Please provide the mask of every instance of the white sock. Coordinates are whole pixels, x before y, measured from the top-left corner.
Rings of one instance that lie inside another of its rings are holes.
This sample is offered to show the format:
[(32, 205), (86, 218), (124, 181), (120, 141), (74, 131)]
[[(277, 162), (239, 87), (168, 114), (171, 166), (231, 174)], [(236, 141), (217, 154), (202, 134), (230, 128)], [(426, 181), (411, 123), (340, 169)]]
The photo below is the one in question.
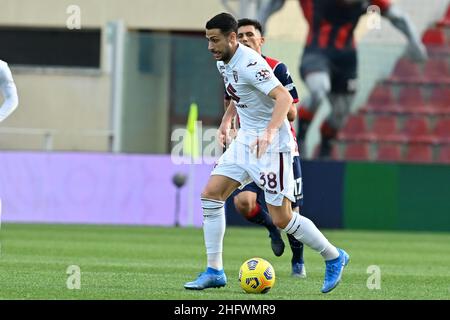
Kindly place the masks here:
[(295, 238), (321, 254), (325, 260), (331, 260), (336, 258), (339, 256), (339, 252), (337, 250), (325, 237), (314, 224), (311, 220), (295, 212), (292, 212), (292, 218), (284, 230), (289, 234), (292, 234)]
[(225, 220), (224, 201), (201, 198), (201, 202), (203, 210), (203, 217), (204, 215), (203, 224), (204, 238), (207, 256), (207, 263), (208, 267), (218, 270), (222, 270), (223, 268), (222, 256), (223, 246), (223, 239), (225, 231), (226, 222)]

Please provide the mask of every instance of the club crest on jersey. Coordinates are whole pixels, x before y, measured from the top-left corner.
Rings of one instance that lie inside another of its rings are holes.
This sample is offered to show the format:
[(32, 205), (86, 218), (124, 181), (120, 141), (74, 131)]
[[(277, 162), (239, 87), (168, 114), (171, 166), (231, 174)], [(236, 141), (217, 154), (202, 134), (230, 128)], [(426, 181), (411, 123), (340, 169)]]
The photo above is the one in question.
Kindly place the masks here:
[(238, 82), (238, 75), (237, 71), (233, 70), (233, 76), (236, 83)]
[(262, 81), (267, 80), (271, 78), (271, 74), (269, 70), (265, 69), (262, 69), (258, 71), (255, 76), (258, 81)]

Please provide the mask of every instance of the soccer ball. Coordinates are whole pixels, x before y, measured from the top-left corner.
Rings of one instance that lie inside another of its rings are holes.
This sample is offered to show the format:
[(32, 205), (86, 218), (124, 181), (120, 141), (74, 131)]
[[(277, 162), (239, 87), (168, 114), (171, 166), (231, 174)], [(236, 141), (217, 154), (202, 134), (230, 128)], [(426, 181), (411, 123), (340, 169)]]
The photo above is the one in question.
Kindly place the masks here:
[(239, 281), (242, 288), (246, 293), (266, 293), (274, 286), (275, 282), (275, 272), (271, 264), (267, 261), (261, 258), (256, 257), (248, 260), (244, 262), (240, 268), (239, 273)]

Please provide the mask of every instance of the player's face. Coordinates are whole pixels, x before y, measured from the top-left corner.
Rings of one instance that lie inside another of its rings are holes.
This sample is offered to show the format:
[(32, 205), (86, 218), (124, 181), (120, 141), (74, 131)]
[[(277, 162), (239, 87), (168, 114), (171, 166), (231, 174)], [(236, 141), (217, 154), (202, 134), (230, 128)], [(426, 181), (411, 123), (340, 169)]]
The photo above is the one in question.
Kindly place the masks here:
[(208, 40), (208, 50), (212, 53), (215, 60), (222, 61), (226, 63), (231, 59), (232, 55), (232, 51), (234, 43), (236, 43), (236, 33), (232, 32), (228, 35), (223, 34), (220, 29), (206, 29), (206, 37)]
[(239, 27), (237, 38), (238, 36), (238, 41), (244, 45), (253, 49), (259, 53), (261, 54), (262, 50), (261, 48), (263, 43), (264, 43), (264, 37), (261, 36), (261, 34), (258, 29), (257, 29), (252, 25), (245, 25), (247, 26), (243, 26)]

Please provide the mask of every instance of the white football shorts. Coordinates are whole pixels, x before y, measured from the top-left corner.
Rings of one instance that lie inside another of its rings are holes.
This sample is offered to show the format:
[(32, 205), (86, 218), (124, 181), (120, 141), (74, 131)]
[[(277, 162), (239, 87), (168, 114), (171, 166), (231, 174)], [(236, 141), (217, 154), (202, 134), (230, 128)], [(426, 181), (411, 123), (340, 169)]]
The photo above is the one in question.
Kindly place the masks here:
[(294, 190), (295, 184), (292, 166), (293, 160), (291, 152), (267, 152), (259, 159), (250, 151), (250, 147), (234, 140), (226, 151), (218, 160), (210, 175), (223, 175), (239, 182), (243, 185), (248, 184), (251, 180), (264, 190), (266, 202), (274, 206), (281, 206), (284, 197), (288, 198), (290, 201), (294, 202)]

